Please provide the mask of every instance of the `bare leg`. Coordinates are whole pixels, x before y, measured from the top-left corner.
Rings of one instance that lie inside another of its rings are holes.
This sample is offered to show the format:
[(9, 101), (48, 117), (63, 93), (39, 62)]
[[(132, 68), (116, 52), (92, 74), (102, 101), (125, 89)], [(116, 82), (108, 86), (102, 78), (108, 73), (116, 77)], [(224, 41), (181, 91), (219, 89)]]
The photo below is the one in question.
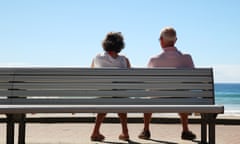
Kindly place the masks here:
[(188, 124), (188, 114), (186, 113), (181, 113), (178, 115), (180, 115), (182, 126), (183, 131), (185, 132), (189, 131)]
[(150, 125), (152, 114), (153, 113), (144, 113), (144, 127), (143, 131), (137, 136), (141, 139), (150, 139), (151, 135), (150, 130)]
[(188, 125), (188, 114), (186, 113), (181, 113), (179, 114), (181, 118), (182, 128), (182, 137), (181, 135), (182, 139), (191, 140), (195, 139), (196, 137), (196, 135), (192, 132), (189, 130)]
[(151, 121), (152, 113), (144, 113), (144, 131), (150, 131), (150, 123)]
[(106, 113), (98, 113), (97, 115), (95, 124), (94, 129), (92, 133), (91, 138), (93, 140), (103, 140), (104, 138), (103, 134), (102, 136), (100, 132), (100, 127), (106, 115)]
[(129, 138), (128, 130), (127, 123), (127, 113), (120, 113), (118, 114), (119, 116), (122, 128), (122, 133), (119, 137), (119, 139), (126, 140), (130, 139)]

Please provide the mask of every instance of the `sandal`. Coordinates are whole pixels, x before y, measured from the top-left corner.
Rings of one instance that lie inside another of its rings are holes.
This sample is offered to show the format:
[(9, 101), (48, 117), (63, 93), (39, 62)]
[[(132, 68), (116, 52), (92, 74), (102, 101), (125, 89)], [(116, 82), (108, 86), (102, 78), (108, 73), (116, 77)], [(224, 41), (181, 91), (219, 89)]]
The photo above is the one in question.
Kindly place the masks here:
[(141, 139), (146, 139), (146, 140), (150, 139), (151, 135), (149, 130), (145, 130), (147, 131), (143, 130), (139, 135), (138, 137)]
[(126, 136), (122, 134), (120, 135), (119, 136), (119, 140), (128, 141), (129, 140), (129, 136), (128, 135)]
[(100, 134), (96, 136), (91, 136), (91, 141), (102, 141), (106, 138), (102, 135)]
[(185, 140), (192, 140), (196, 138), (196, 136), (193, 132), (189, 131), (185, 131), (187, 132), (182, 132), (181, 138)]

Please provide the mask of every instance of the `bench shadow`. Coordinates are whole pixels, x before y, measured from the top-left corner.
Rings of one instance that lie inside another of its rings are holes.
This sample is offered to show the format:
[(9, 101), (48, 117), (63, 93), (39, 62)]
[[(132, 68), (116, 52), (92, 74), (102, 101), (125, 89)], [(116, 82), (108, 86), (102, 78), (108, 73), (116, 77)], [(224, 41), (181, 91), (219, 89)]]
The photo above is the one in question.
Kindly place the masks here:
[(156, 142), (162, 144), (178, 144), (178, 143), (166, 141), (159, 140), (153, 139), (148, 139), (151, 141)]
[[(156, 142), (162, 144), (177, 144), (179, 143), (173, 142), (165, 141), (153, 139), (148, 139), (151, 141)], [(193, 142), (197, 144), (202, 144), (201, 141), (197, 140), (190, 140)]]
[(141, 144), (141, 143), (135, 141), (129, 140), (125, 142), (114, 142), (108, 141), (104, 141), (101, 143), (112, 144)]
[[(111, 144), (143, 144), (135, 141), (129, 140), (125, 142), (120, 142), (106, 141), (102, 141), (102, 143)], [(153, 139), (149, 139), (148, 141), (157, 142), (155, 143), (164, 144), (179, 144), (179, 143), (167, 141)], [(199, 144), (201, 144), (201, 141), (197, 140), (192, 140), (192, 142)]]
[[(142, 143), (130, 140), (129, 140), (125, 142), (115, 142), (107, 141), (103, 141), (103, 143), (110, 144), (127, 144), (125, 143), (130, 144), (142, 144)], [(156, 141), (156, 143), (165, 144), (178, 144), (178, 143), (166, 141), (158, 140), (154, 139), (150, 139), (147, 141), (151, 141), (155, 143)]]
[(191, 140), (194, 142), (198, 144), (205, 144), (203, 143), (199, 140)]

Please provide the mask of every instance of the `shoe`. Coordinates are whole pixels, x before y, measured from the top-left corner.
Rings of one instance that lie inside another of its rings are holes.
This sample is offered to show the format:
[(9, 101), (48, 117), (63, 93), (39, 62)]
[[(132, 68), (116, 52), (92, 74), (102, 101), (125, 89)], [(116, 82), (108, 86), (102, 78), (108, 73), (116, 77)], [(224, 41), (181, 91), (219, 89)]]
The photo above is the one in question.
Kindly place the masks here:
[(119, 140), (128, 141), (129, 140), (129, 136), (128, 135), (126, 136), (122, 134), (120, 135), (119, 136)]
[(100, 135), (95, 136), (91, 136), (91, 141), (102, 141), (106, 138), (104, 136), (100, 134)]
[(185, 140), (192, 140), (196, 138), (196, 136), (193, 132), (189, 131), (185, 131), (187, 132), (182, 132), (181, 138)]
[(150, 139), (151, 135), (149, 130), (145, 131), (143, 130), (138, 137), (141, 139)]

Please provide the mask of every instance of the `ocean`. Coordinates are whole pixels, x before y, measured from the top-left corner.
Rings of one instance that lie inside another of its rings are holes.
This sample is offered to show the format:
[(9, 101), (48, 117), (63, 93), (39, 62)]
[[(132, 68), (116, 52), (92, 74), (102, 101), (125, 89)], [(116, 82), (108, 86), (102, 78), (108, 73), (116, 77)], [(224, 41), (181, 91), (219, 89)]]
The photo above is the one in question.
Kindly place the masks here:
[(225, 109), (224, 115), (233, 115), (240, 116), (240, 83), (236, 84), (224, 83), (215, 83), (214, 88), (215, 86), (215, 103), (217, 104), (224, 105), (224, 109)]

